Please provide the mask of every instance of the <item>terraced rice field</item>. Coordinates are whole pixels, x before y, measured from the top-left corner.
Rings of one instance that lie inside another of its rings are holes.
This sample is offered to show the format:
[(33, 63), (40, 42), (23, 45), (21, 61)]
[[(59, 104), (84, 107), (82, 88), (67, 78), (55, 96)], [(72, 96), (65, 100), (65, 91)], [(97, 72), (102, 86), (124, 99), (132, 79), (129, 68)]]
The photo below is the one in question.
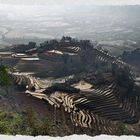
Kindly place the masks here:
[[(96, 130), (110, 134), (114, 134), (117, 130), (115, 124), (119, 121), (127, 123), (134, 123), (138, 121), (138, 114), (135, 102), (133, 100), (135, 99), (125, 98), (122, 101), (119, 91), (119, 86), (112, 75), (107, 73), (103, 75), (107, 78), (107, 83), (94, 88), (95, 87), (89, 86), (91, 84), (87, 82), (88, 88), (81, 88), (79, 93), (72, 93), (62, 92), (58, 90), (48, 93), (46, 92), (46, 88), (50, 87), (54, 85), (54, 83), (65, 83), (65, 80), (60, 80), (60, 79), (52, 81), (48, 80), (41, 80), (27, 74), (17, 73), (11, 73), (12, 77), (16, 84), (21, 85), (21, 84), (25, 85), (26, 88), (25, 93), (41, 100), (45, 100), (46, 102), (52, 106), (57, 109), (60, 109), (62, 106), (66, 112), (70, 115), (71, 121), (75, 127), (76, 126), (83, 127), (91, 129)], [(95, 50), (95, 53), (99, 52), (96, 58), (100, 60), (98, 61), (106, 62), (111, 61), (111, 63), (115, 63), (119, 67), (123, 67), (128, 64), (126, 64), (123, 62), (101, 51)], [(71, 86), (76, 84), (77, 83), (73, 83)], [(79, 87), (74, 86), (78, 89)], [(92, 78), (91, 76), (88, 78)]]

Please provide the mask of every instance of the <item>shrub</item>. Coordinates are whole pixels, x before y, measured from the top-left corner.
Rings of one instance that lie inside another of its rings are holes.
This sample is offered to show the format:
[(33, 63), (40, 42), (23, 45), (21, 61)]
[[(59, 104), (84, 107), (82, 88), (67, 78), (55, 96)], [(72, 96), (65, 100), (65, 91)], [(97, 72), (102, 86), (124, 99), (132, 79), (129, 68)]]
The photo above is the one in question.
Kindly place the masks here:
[(128, 130), (123, 122), (118, 122), (117, 124), (118, 134), (121, 135), (132, 135), (134, 133)]
[(64, 92), (71, 93), (79, 93), (80, 91), (80, 90), (73, 87), (69, 86), (65, 84), (56, 84), (48, 88), (44, 91), (44, 93), (48, 93), (48, 94), (53, 92), (56, 91)]

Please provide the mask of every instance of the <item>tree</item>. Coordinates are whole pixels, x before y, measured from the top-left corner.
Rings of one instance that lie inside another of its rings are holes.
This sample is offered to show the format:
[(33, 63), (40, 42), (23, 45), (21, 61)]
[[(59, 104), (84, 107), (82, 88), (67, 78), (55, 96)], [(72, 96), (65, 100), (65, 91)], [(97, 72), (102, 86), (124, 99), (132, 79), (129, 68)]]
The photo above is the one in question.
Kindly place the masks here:
[(6, 93), (8, 96), (8, 88), (12, 83), (10, 79), (10, 77), (8, 73), (8, 71), (11, 69), (7, 66), (2, 64), (0, 66), (0, 86), (4, 88), (5, 88)]

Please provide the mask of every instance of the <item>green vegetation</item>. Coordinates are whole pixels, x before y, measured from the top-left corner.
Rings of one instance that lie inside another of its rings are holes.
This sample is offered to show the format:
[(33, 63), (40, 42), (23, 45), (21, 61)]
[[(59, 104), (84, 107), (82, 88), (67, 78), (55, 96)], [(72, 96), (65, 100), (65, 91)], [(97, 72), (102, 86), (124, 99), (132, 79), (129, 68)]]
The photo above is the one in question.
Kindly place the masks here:
[(127, 66), (123, 68), (116, 67), (118, 66), (114, 64), (113, 66), (112, 64), (112, 73), (117, 81), (117, 82), (121, 88), (120, 89), (120, 95), (123, 97), (128, 97), (130, 94), (132, 97), (132, 94), (131, 94), (134, 88), (134, 80), (133, 75), (132, 75), (130, 70)]
[(126, 52), (128, 51), (124, 51), (122, 55), (120, 56), (123, 61), (131, 65), (136, 67), (136, 69), (137, 67), (139, 71), (140, 69), (140, 60), (139, 62), (140, 58), (140, 48), (138, 48), (136, 49), (132, 51), (130, 51)]
[(1, 64), (0, 67), (0, 86), (5, 89), (6, 95), (7, 97), (9, 95), (9, 91), (8, 90), (9, 86), (13, 85), (12, 84), (12, 82), (8, 73), (8, 71), (11, 71), (12, 69), (6, 65)]
[(80, 91), (80, 90), (70, 86), (63, 84), (56, 84), (52, 86), (47, 88), (44, 92), (48, 94), (49, 93), (51, 93), (55, 91), (65, 92), (70, 93), (79, 93)]
[(15, 45), (12, 49), (12, 51), (16, 52), (17, 53), (25, 53), (27, 49), (28, 50), (36, 48), (36, 43), (34, 42), (29, 42), (27, 45), (23, 44), (19, 45)]
[(94, 79), (92, 84), (95, 86), (97, 86), (102, 85), (106, 83), (106, 79), (103, 77), (103, 73), (102, 73), (99, 71), (98, 70), (95, 76), (96, 76), (96, 79)]
[(22, 114), (17, 114), (6, 112), (0, 111), (0, 134), (5, 134), (14, 135), (18, 134), (25, 135), (30, 135), (34, 136), (41, 135), (53, 135), (54, 132), (53, 131), (51, 128), (52, 122), (46, 118), (46, 117), (42, 119), (38, 119), (36, 114), (35, 113), (31, 108), (27, 108), (26, 111), (22, 112)]
[(11, 85), (11, 81), (8, 73), (9, 67), (5, 65), (1, 64), (0, 67), (0, 86), (5, 87), (7, 87)]
[(123, 122), (119, 122), (117, 123), (118, 135), (133, 135), (135, 133), (131, 131), (127, 129), (127, 128)]

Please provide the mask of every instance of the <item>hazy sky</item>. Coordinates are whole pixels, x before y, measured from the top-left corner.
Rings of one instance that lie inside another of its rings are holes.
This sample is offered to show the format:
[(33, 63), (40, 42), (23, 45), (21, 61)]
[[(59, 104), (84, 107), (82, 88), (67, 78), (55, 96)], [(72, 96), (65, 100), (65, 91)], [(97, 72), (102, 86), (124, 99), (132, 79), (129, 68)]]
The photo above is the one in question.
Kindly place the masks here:
[(38, 4), (45, 5), (43, 4), (48, 5), (55, 4), (57, 5), (62, 4), (60, 5), (65, 4), (88, 4), (103, 5), (121, 5), (130, 4), (128, 5), (135, 4), (140, 4), (140, 0), (0, 0), (0, 4), (24, 4), (28, 5), (29, 3), (29, 5), (36, 4), (34, 5)]

